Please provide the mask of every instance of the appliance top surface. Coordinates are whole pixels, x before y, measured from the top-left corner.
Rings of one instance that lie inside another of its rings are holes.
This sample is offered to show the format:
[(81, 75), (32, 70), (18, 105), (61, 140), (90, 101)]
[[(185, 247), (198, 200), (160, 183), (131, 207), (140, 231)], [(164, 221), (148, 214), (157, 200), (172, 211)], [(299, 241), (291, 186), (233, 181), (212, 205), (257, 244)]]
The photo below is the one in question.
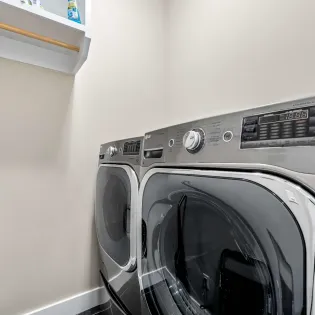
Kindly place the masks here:
[(111, 163), (120, 164), (127, 164), (131, 166), (136, 166), (134, 167), (140, 166), (142, 150), (143, 141), (143, 137), (136, 137), (114, 141), (103, 144), (100, 147), (99, 160), (99, 164)]
[(285, 102), (204, 119), (193, 121), (146, 133), (143, 144), (144, 155), (142, 166), (146, 169), (156, 166), (177, 165), (191, 165), (203, 167), (201, 163), (218, 164), (268, 165), (274, 167), (285, 169), (290, 171), (308, 174), (315, 174), (315, 97)]

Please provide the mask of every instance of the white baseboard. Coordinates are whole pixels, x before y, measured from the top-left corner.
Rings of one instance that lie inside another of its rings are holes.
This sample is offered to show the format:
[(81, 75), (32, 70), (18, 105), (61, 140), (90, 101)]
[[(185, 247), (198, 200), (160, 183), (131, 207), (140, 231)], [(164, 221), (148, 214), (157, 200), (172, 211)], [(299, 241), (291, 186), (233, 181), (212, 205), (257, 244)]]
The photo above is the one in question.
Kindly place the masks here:
[(105, 303), (107, 298), (103, 287), (99, 287), (92, 290), (87, 291), (60, 301), (25, 314), (23, 315), (75, 315), (92, 308), (101, 304)]

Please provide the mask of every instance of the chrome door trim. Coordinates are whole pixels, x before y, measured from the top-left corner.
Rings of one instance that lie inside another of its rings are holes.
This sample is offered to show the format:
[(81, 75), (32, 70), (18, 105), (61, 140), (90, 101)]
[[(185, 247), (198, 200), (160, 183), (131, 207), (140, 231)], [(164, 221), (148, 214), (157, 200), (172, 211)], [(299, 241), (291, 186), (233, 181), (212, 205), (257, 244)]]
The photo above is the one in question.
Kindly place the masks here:
[[(124, 165), (104, 164), (100, 164), (98, 170), (97, 175), (102, 167), (123, 169), (127, 174), (130, 181), (131, 193), (130, 216), (130, 255), (128, 263), (124, 266), (120, 266), (104, 249), (101, 244), (99, 238), (99, 234), (97, 230), (96, 219), (97, 221), (96, 210), (96, 201), (94, 204), (94, 212), (96, 231), (97, 238), (100, 250), (118, 266), (122, 270), (127, 272), (132, 271), (136, 268), (137, 261), (136, 256), (137, 237), (136, 224), (136, 211), (138, 203), (138, 192), (139, 184), (138, 179), (135, 172), (130, 166)], [(94, 198), (96, 199), (96, 189)]]
[(175, 169), (180, 168), (202, 169), (224, 170), (231, 169), (231, 171), (247, 171), (266, 172), (290, 178), (294, 181), (298, 182), (302, 185), (306, 186), (307, 188), (315, 193), (315, 174), (297, 172), (292, 170), (273, 165), (260, 163), (176, 163), (166, 163), (155, 163), (151, 165), (146, 167), (142, 167), (141, 176), (142, 180), (146, 173), (155, 168), (171, 168)]
[[(284, 201), (293, 214), (301, 229), (304, 239), (306, 250), (306, 288), (307, 314), (311, 314), (314, 295), (314, 285), (315, 277), (314, 273), (315, 253), (315, 198), (300, 186), (280, 177), (259, 172), (245, 173), (241, 169), (228, 171), (216, 170), (182, 169), (160, 168), (151, 168), (144, 176), (140, 184), (137, 214), (137, 226), (138, 232), (137, 249), (138, 271), (138, 276), (141, 290), (143, 290), (142, 275), (142, 233), (141, 229), (142, 225), (142, 206), (144, 190), (148, 181), (154, 174), (158, 173), (176, 175), (181, 175), (209, 177), (231, 178), (251, 181), (260, 185), (268, 189)], [(300, 204), (292, 200), (290, 200), (289, 194), (293, 189), (299, 200), (304, 202)]]

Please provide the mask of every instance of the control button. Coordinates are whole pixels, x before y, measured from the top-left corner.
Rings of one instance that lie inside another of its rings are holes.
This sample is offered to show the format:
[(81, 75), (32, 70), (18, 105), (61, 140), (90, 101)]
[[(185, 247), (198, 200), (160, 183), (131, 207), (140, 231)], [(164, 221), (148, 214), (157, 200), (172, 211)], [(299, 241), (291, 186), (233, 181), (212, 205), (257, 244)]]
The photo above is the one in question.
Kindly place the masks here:
[(173, 147), (175, 142), (174, 139), (170, 139), (168, 145), (170, 146), (168, 147)]
[(283, 130), (282, 133), (282, 135), (292, 135), (293, 133), (293, 131), (291, 130)]
[(293, 134), (293, 130), (283, 130), (281, 134), (283, 135), (288, 134)]
[(311, 136), (315, 136), (315, 127), (310, 127), (309, 130), (308, 135)]
[(257, 124), (258, 122), (258, 116), (251, 116), (253, 117), (248, 117), (244, 118), (243, 123), (244, 127), (246, 125), (250, 125)]
[(203, 130), (199, 128), (196, 128), (186, 132), (183, 138), (183, 144), (186, 149), (189, 153), (195, 153), (199, 152), (202, 148), (204, 144), (205, 134)]
[[(307, 120), (298, 120), (300, 121), (296, 121), (295, 124), (297, 126), (302, 126), (307, 125)], [(313, 117), (314, 119), (314, 123), (315, 121), (315, 117)], [(310, 119), (312, 119), (311, 117)]]
[(243, 129), (244, 132), (255, 132), (256, 130), (257, 125), (247, 125), (249, 126), (244, 126)]
[(284, 134), (283, 133), (282, 138), (293, 138), (293, 135), (291, 134)]
[(242, 135), (242, 139), (245, 141), (258, 139), (257, 138), (257, 133), (243, 133)]
[(297, 133), (296, 135), (295, 133), (295, 138), (306, 137), (306, 133)]
[(309, 110), (309, 115), (311, 116), (315, 116), (315, 107), (311, 107)]
[(227, 142), (231, 141), (233, 137), (233, 133), (230, 131), (226, 131), (223, 135), (223, 139), (226, 143)]
[(260, 132), (268, 132), (268, 129), (266, 128), (260, 128)]
[(270, 133), (279, 133), (280, 129), (278, 128), (276, 129), (272, 129), (271, 128)]
[(292, 134), (293, 132), (292, 128), (291, 130), (282, 130), (282, 134)]
[(186, 149), (193, 150), (195, 149), (199, 146), (200, 142), (200, 135), (198, 132), (191, 130), (187, 132), (186, 133), (183, 138), (183, 144)]
[(111, 157), (115, 155), (116, 153), (117, 155), (117, 148), (113, 146), (111, 146), (106, 150), (106, 154), (107, 154)]
[(289, 129), (293, 128), (293, 124), (289, 124), (288, 125), (284, 125), (283, 124), (282, 129)]
[(294, 129), (296, 130), (300, 130), (304, 131), (308, 128), (305, 126), (299, 126)]

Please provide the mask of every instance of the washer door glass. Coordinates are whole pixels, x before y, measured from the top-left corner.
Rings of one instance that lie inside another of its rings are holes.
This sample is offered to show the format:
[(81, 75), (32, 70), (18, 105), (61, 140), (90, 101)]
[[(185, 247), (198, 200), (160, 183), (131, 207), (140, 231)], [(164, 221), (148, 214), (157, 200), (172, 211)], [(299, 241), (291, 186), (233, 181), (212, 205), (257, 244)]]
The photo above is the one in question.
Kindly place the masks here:
[(130, 256), (130, 220), (131, 198), (131, 180), (124, 168), (118, 167), (101, 165), (99, 169), (97, 177), (96, 194), (95, 207), (96, 225), (99, 242), (102, 248), (119, 266), (123, 267), (129, 262)]
[(146, 252), (142, 257), (140, 275), (143, 291), (143, 296), (152, 314), (216, 314), (221, 315), (306, 314), (306, 255), (304, 239), (296, 219), (281, 198), (261, 184), (239, 178), (212, 176), (202, 176), (156, 173), (150, 177), (145, 186), (142, 198), (142, 217), (146, 225)]

